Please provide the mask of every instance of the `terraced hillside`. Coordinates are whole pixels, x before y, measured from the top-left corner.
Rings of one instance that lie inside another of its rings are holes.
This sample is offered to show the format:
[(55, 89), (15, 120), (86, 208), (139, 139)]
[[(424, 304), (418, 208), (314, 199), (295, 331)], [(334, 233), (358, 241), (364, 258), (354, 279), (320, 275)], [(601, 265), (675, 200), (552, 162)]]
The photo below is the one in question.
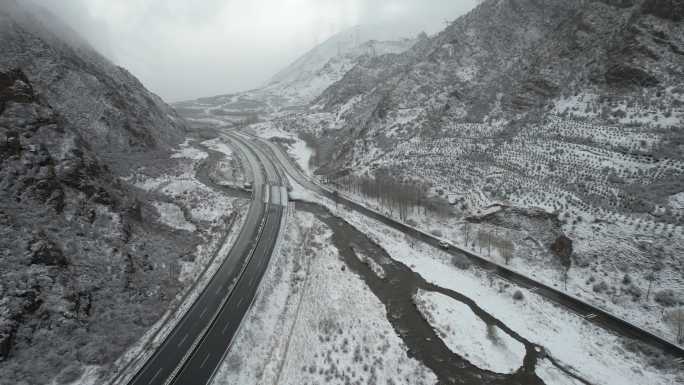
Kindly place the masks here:
[[(316, 151), (312, 163), (323, 179), (391, 213), (602, 306), (674, 340), (682, 337), (675, 315), (684, 302), (684, 82), (684, 34), (682, 9), (677, 3), (648, 0), (620, 1), (488, 0), (436, 36), (426, 39), (405, 53), (364, 59), (314, 101), (312, 110), (271, 121), (272, 129), (299, 133)], [(396, 191), (419, 191), (408, 198)]]

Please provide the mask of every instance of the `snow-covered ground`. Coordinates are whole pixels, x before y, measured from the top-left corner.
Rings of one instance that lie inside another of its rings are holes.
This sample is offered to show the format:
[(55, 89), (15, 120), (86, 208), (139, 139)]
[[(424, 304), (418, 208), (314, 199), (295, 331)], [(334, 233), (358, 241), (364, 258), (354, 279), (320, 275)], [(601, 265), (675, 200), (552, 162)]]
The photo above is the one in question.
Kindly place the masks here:
[(378, 278), (382, 279), (386, 279), (386, 273), (382, 265), (377, 262), (372, 258), (364, 255), (362, 251), (354, 249), (354, 253), (359, 260), (368, 266), (371, 270)]
[(216, 151), (222, 154), (222, 158), (216, 164), (210, 177), (214, 183), (223, 186), (241, 189), (245, 183), (253, 179), (252, 170), (244, 167), (246, 160), (243, 154), (238, 149), (237, 151), (229, 144), (230, 140), (224, 137), (221, 137), (207, 141), (201, 143), (211, 150)]
[[(526, 276), (588, 302), (668, 340), (675, 341), (678, 326), (668, 320), (667, 315), (672, 309), (657, 301), (654, 294), (666, 290), (674, 290), (675, 295), (684, 295), (684, 280), (677, 270), (666, 269), (656, 273), (652, 285), (646, 277), (653, 270), (647, 270), (642, 263), (648, 252), (635, 247), (632, 242), (636, 239), (648, 243), (653, 242), (654, 235), (641, 232), (622, 218), (596, 218), (588, 212), (580, 212), (583, 220), (577, 223), (567, 223), (561, 226), (562, 231), (572, 238), (575, 252), (581, 255), (602, 255), (603, 259), (593, 258), (588, 266), (575, 265), (568, 271), (567, 282), (564, 281), (564, 272), (557, 258), (553, 255), (548, 246), (539, 242), (537, 235), (523, 228), (516, 230), (484, 223), (468, 223), (468, 236), (464, 231), (464, 214), (448, 216), (441, 215), (416, 209), (409, 211), (407, 222), (426, 232), (435, 234), (474, 254), (497, 263)], [(349, 198), (399, 221), (397, 210), (391, 210), (379, 204), (377, 200), (356, 194), (343, 194)], [(496, 240), (511, 240), (514, 246), (511, 258), (507, 261), (501, 248), (497, 246), (488, 247), (488, 233)], [(672, 250), (672, 258), (678, 258), (677, 250), (684, 250), (684, 239), (678, 226), (667, 247)], [(479, 216), (499, 210), (499, 205), (478, 211)], [(603, 290), (594, 289), (603, 282), (608, 286)], [(484, 239), (477, 239), (478, 233), (485, 234)], [(554, 212), (550, 207), (547, 212)]]
[(494, 325), (488, 325), (479, 318), (467, 305), (442, 294), (420, 290), (415, 297), (416, 305), (423, 315), (453, 352), (460, 355), (479, 368), (499, 373), (508, 374), (517, 371), (522, 365), (526, 352), (525, 346)]
[(286, 139), (288, 143), (286, 146), (288, 154), (291, 158), (295, 160), (300, 169), (308, 176), (312, 176), (311, 161), (313, 154), (313, 150), (300, 138), (296, 135), (278, 128), (274, 123), (269, 121), (264, 123), (257, 124), (250, 126), (250, 130), (259, 137), (266, 139), (272, 139), (276, 138)]
[(383, 305), (366, 286), (362, 279), (346, 268), (336, 249), (329, 240), (331, 231), (311, 214), (298, 212), (289, 222), (283, 246), (273, 260), (263, 280), (257, 297), (232, 345), (231, 349), (214, 380), (213, 384), (288, 384), (323, 383), (434, 384), (437, 377), (415, 360), (407, 357), (406, 348), (386, 318), (386, 312)]
[(186, 220), (180, 207), (174, 203), (160, 202), (154, 202), (153, 204), (159, 213), (161, 218), (160, 219), (162, 223), (170, 227), (181, 230), (192, 232), (196, 232), (196, 226)]
[(171, 159), (180, 159), (184, 158), (196, 161), (200, 161), (207, 158), (207, 153), (198, 148), (191, 145), (191, 139), (186, 139), (179, 147), (178, 151), (171, 155)]
[[(311, 193), (294, 182), (292, 197), (321, 203), (386, 249), (392, 258), (408, 266), (428, 281), (438, 286), (458, 292), (476, 302), (481, 308), (501, 321), (525, 339), (544, 347), (548, 355), (572, 373), (596, 385), (661, 384), (681, 383), (684, 379), (684, 371), (669, 359), (656, 352), (644, 353), (628, 341), (597, 326), (534, 293), (503, 280), (496, 275), (472, 266), (464, 270), (453, 265), (450, 255), (421, 243), (410, 244), (403, 234), (367, 217), (340, 207), (336, 210), (334, 202)], [(542, 360), (537, 368), (538, 374), (558, 383), (573, 383), (572, 378), (558, 370), (552, 369)], [(513, 294), (519, 290), (523, 295), (523, 300), (513, 300)]]
[[(144, 169), (131, 176), (128, 180), (137, 187), (146, 191), (158, 193), (172, 198), (188, 209), (191, 221), (206, 222), (212, 225), (217, 225), (234, 210), (234, 205), (237, 201), (207, 186), (197, 179), (195, 175), (197, 164), (208, 157), (207, 153), (186, 142), (181, 146), (181, 150), (173, 156), (177, 158), (183, 158), (191, 161), (182, 163), (175, 173), (148, 178), (144, 173)], [(220, 150), (224, 150), (223, 146), (217, 146), (216, 142), (210, 141), (206, 143)]]
[(577, 379), (567, 375), (567, 374), (554, 365), (547, 359), (542, 359), (537, 362), (535, 372), (539, 378), (543, 380), (546, 385), (586, 385)]
[[(139, 340), (109, 368), (88, 367), (78, 384), (92, 384), (116, 378), (119, 383), (124, 383), (132, 377), (154, 351), (166, 338), (203, 290), (225, 259), (244, 223), (249, 205), (249, 201), (228, 196), (214, 190), (197, 180), (194, 173), (199, 163), (207, 158), (208, 154), (186, 141), (172, 157), (181, 161), (173, 173), (148, 179), (144, 174), (135, 174), (128, 179), (144, 190), (160, 193), (173, 202), (153, 201), (152, 205), (158, 210), (160, 223), (175, 229), (199, 234), (205, 240), (197, 245), (193, 258), (179, 261), (180, 269), (178, 280), (186, 286), (176, 296), (168, 310), (147, 332), (143, 337)], [(187, 218), (181, 207), (190, 207), (191, 217)], [(212, 208), (219, 209), (214, 213), (208, 214)], [(223, 148), (227, 153), (230, 148)]]

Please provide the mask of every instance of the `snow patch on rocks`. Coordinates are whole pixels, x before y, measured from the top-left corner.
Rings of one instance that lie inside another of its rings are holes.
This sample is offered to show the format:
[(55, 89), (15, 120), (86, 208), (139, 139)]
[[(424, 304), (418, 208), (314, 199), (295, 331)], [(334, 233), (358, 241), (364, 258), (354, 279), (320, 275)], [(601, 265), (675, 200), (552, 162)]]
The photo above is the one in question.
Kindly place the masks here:
[(186, 220), (180, 207), (176, 204), (164, 202), (154, 202), (153, 204), (160, 215), (160, 221), (164, 224), (175, 229), (192, 232), (196, 232), (196, 226)]

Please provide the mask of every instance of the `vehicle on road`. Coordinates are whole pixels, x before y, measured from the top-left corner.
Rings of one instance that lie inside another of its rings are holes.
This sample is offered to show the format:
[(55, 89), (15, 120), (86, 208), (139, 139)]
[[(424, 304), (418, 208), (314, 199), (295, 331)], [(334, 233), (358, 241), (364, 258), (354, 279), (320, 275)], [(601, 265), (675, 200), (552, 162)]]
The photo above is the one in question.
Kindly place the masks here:
[(443, 249), (449, 249), (450, 246), (448, 242), (444, 240), (442, 240), (439, 242), (439, 246)]

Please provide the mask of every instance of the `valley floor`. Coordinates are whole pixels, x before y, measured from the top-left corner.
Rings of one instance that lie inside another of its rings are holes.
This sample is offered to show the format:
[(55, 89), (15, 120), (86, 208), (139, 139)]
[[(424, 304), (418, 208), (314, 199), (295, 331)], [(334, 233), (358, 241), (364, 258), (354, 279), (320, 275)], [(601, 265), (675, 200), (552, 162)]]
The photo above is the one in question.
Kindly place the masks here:
[(213, 384), (287, 384), (348, 383), (429, 384), (435, 383), (435, 376), (419, 362), (406, 356), (406, 347), (394, 332), (386, 317), (386, 312), (382, 304), (367, 288), (362, 279), (348, 268), (330, 239), (331, 230), (311, 213), (296, 211), (289, 218), (280, 249), (274, 255), (259, 292), (234, 341), (230, 351), (215, 378)]
[[(679, 259), (684, 251), (684, 227), (659, 222), (659, 217), (634, 216), (598, 208), (552, 184), (545, 187), (537, 183), (531, 190), (519, 189), (506, 200), (493, 197), (487, 191), (489, 184), (487, 177), (468, 188), (462, 183), (463, 179), (475, 180), (471, 173), (488, 171), (492, 178), (503, 181), (502, 190), (511, 184), (512, 174), (502, 165), (494, 170), (464, 171), (464, 165), (456, 163), (464, 145), (456, 143), (423, 143), (411, 141), (385, 153), (376, 153), (375, 167), (382, 165), (401, 170), (402, 176), (419, 175), (432, 181), (432, 191), (451, 203), (442, 212), (428, 211), (421, 207), (410, 207), (401, 219), (398, 209), (338, 184), (343, 194), (380, 212), (443, 238), (477, 254), (590, 303), (671, 341), (676, 341), (681, 332), (678, 316), (684, 309), (678, 302), (684, 301), (684, 266)], [(298, 136), (284, 129), (280, 123), (267, 122), (251, 126), (250, 130), (262, 137), (281, 143), (305, 174), (314, 177), (310, 160), (313, 153)], [(571, 267), (566, 270), (560, 259), (551, 252), (549, 246), (562, 233), (572, 239), (573, 253)], [(681, 171), (681, 165), (675, 162), (651, 167), (644, 162), (623, 164), (617, 161), (625, 175), (631, 175), (649, 167), (658, 175)], [(592, 125), (568, 122), (552, 120), (552, 128), (568, 136), (583, 135)], [(576, 162), (583, 157), (590, 163), (593, 152), (590, 147), (577, 149), (576, 153), (565, 152), (556, 162)], [(625, 145), (635, 145), (642, 134), (635, 132), (621, 138)], [(517, 164), (521, 162), (512, 152), (502, 157), (501, 164)], [(298, 123), (330, 119), (325, 113), (299, 119)], [(481, 135), (496, 129), (472, 125), (465, 129)], [(361, 174), (372, 154), (364, 154), (355, 173)], [(605, 140), (614, 136), (613, 128), (599, 127)], [(619, 155), (603, 150), (601, 156), (603, 164)], [(501, 245), (508, 241), (512, 243), (509, 258)], [(597, 182), (593, 189), (606, 189), (604, 182)], [(671, 210), (681, 213), (681, 208), (673, 203)], [(543, 148), (550, 145), (542, 141), (537, 145)], [(451, 164), (456, 170), (442, 169)], [(522, 153), (526, 159), (534, 155)], [(526, 183), (534, 179), (523, 178)], [(473, 164), (475, 170), (481, 165)]]
[[(541, 349), (535, 368), (536, 375), (548, 384), (570, 384), (587, 382), (593, 384), (669, 384), (684, 381), (684, 371), (669, 357), (651, 349), (616, 336), (585, 320), (581, 316), (558, 307), (531, 291), (516, 286), (474, 266), (455, 266), (451, 256), (431, 247), (413, 242), (400, 233), (364, 216), (341, 208), (337, 211), (333, 202), (295, 188), (294, 197), (313, 201), (324, 205), (336, 215), (342, 218), (387, 251), (393, 262), (407, 266), (439, 290), (450, 290), (464, 297), (463, 302), (430, 291), (417, 291), (415, 300), (425, 317), (454, 353), (485, 369), (508, 373), (521, 367), (524, 355), (518, 341), (528, 341)], [(472, 312), (466, 311), (470, 307), (474, 311), (483, 310), (501, 322), (506, 332), (490, 328), (491, 320), (474, 317)], [(483, 330), (479, 335), (475, 330)]]

